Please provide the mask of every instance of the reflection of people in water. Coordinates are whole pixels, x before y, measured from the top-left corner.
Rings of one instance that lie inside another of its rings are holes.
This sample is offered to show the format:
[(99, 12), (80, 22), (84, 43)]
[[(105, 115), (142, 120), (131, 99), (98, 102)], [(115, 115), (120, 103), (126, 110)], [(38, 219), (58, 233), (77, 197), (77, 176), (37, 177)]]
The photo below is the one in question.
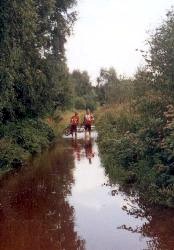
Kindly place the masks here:
[(77, 139), (73, 139), (72, 142), (72, 146), (74, 150), (75, 155), (78, 161), (80, 161), (80, 158), (81, 146), (78, 142)]
[(91, 159), (94, 157), (94, 153), (92, 149), (92, 144), (91, 139), (89, 140), (85, 140), (85, 146), (84, 144), (85, 149), (85, 153), (86, 157), (89, 161), (90, 165), (92, 163)]
[[(83, 158), (84, 156), (88, 159), (90, 164), (92, 163), (92, 158), (94, 157), (94, 153), (92, 147), (92, 143), (91, 139), (85, 139), (84, 144), (84, 146), (81, 145), (83, 145), (81, 141), (81, 144), (80, 141), (79, 141), (75, 138), (76, 139), (72, 139), (72, 148), (73, 146), (75, 156), (78, 161), (80, 161), (82, 156)], [(82, 153), (85, 148), (85, 155)]]

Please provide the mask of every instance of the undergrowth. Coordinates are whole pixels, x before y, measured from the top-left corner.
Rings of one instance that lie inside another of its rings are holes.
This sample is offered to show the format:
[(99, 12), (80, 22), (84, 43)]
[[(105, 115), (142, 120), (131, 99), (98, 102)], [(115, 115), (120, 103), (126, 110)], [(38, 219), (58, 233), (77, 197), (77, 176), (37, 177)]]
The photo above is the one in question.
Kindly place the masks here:
[(25, 161), (31, 154), (38, 153), (52, 141), (54, 137), (53, 131), (47, 124), (40, 120), (27, 119), (19, 122), (13, 122), (6, 124), (1, 124), (0, 127), (0, 169), (2, 170), (6, 169), (15, 168), (23, 164)]
[(172, 105), (167, 105), (159, 99), (149, 97), (140, 102), (133, 105), (131, 109), (127, 104), (117, 105), (113, 105), (103, 110), (98, 111), (97, 118), (97, 124), (99, 135), (98, 139), (102, 160), (107, 172), (112, 180), (137, 187), (144, 199), (152, 203), (174, 207), (174, 109)]

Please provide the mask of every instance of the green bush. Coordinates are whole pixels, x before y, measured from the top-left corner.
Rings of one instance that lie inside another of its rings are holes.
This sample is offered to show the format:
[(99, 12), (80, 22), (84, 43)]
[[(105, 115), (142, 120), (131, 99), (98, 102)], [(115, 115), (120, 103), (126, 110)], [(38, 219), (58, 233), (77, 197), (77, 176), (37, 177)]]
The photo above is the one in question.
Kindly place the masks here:
[(25, 159), (29, 156), (29, 153), (28, 153), (21, 147), (17, 144), (15, 143), (11, 140), (6, 138), (7, 139), (4, 139), (0, 140), (0, 169), (6, 169), (17, 166), (16, 165), (16, 163), (20, 166)]
[[(170, 207), (172, 203), (174, 180), (174, 109), (172, 109), (170, 104), (170, 110), (165, 113), (154, 116), (150, 115), (147, 118), (147, 113), (142, 110), (137, 113), (120, 112), (116, 112), (113, 108), (108, 110), (102, 114), (97, 122), (99, 136), (98, 138), (101, 155), (104, 164), (110, 177), (116, 179), (116, 174), (121, 177), (121, 181), (127, 183), (133, 183), (142, 191), (142, 195), (148, 200), (155, 203), (166, 204), (170, 201)], [(169, 195), (164, 196), (165, 191)], [(155, 107), (154, 109), (151, 113), (155, 112)]]
[(20, 165), (22, 161), (27, 157), (24, 156), (31, 154), (41, 152), (42, 148), (47, 146), (54, 138), (54, 134), (51, 128), (46, 124), (40, 120), (27, 119), (19, 122), (13, 123), (12, 122), (8, 124), (4, 125), (1, 124), (0, 128), (1, 142), (0, 165), (0, 167), (10, 166), (12, 167), (18, 163)]
[(97, 104), (95, 100), (88, 100), (90, 101), (86, 101), (86, 108), (91, 110), (92, 111), (96, 110), (97, 106)]
[(86, 102), (83, 97), (76, 97), (74, 103), (75, 110), (76, 109), (85, 109), (86, 107)]
[(160, 97), (153, 95), (151, 96), (144, 96), (136, 100), (136, 103), (135, 107), (137, 111), (142, 117), (142, 118), (157, 117), (163, 116), (163, 113), (166, 108), (167, 102), (167, 101), (165, 98), (164, 100)]

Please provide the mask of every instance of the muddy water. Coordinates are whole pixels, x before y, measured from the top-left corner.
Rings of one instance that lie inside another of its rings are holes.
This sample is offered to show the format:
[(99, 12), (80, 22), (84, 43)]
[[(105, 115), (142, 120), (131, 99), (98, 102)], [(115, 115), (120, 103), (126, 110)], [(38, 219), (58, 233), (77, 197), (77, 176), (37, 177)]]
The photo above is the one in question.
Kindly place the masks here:
[(96, 135), (94, 132), (92, 138), (84, 140), (83, 135), (75, 141), (70, 138), (63, 139), (59, 141), (48, 150), (31, 161), (30, 166), (10, 177), (1, 184), (0, 193), (0, 250), (73, 250), (77, 249), (81, 250), (85, 249), (90, 250), (160, 250), (174, 250), (174, 211), (167, 209), (160, 209), (150, 208), (140, 203), (137, 195), (130, 190), (125, 190), (118, 185), (111, 184), (101, 164), (96, 141)]

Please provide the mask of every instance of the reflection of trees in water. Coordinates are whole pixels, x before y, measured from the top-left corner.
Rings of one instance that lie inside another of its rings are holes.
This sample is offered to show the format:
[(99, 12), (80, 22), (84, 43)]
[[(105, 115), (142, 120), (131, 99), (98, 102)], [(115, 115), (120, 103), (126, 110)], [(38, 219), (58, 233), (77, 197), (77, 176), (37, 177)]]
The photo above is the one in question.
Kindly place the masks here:
[(0, 192), (1, 205), (0, 208), (0, 236), (1, 240), (0, 249), (5, 250), (57, 250), (61, 249), (74, 250), (78, 249), (81, 250), (85, 249), (85, 241), (80, 239), (80, 238), (74, 230), (74, 208), (70, 206), (66, 198), (71, 192), (71, 186), (74, 182), (72, 172), (74, 166), (73, 164), (72, 153), (68, 149), (66, 153), (63, 148), (54, 147), (51, 151), (44, 154), (36, 159), (33, 167), (18, 174), (18, 176), (11, 178)]
[(145, 237), (151, 238), (147, 243), (148, 249), (153, 250), (173, 250), (174, 248), (173, 230), (174, 224), (174, 218), (173, 214), (174, 210), (160, 207), (148, 206), (139, 198), (136, 192), (126, 187), (119, 187), (120, 191), (126, 196), (127, 205), (124, 205), (122, 208), (127, 214), (132, 216), (135, 218), (145, 219), (146, 221), (142, 226), (138, 226), (134, 228), (126, 225), (122, 225), (117, 229), (122, 229), (134, 233), (139, 233)]

